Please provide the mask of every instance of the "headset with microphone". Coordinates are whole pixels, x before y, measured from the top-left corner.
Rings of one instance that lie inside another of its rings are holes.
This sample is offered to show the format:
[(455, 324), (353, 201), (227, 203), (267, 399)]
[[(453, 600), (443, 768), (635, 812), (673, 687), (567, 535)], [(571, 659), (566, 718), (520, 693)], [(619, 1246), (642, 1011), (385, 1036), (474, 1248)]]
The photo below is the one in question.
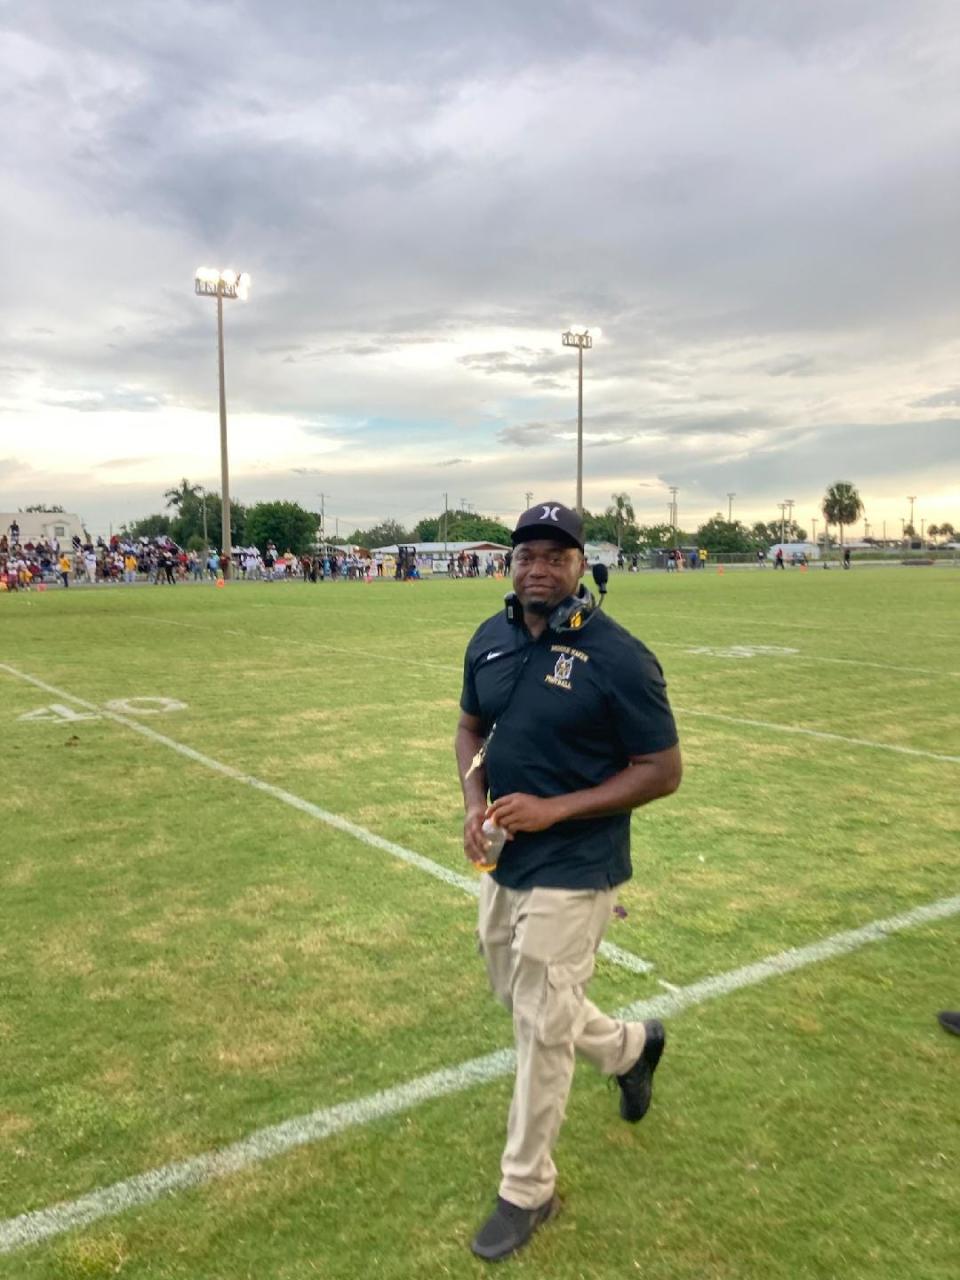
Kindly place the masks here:
[[(547, 626), (552, 631), (579, 631), (588, 624), (592, 616), (603, 607), (603, 601), (607, 592), (608, 570), (606, 565), (598, 563), (592, 566), (593, 578), (599, 589), (600, 599), (598, 604), (589, 590), (581, 583), (575, 595), (566, 597), (555, 606), (547, 618)], [(504, 599), (505, 614), (508, 622), (513, 626), (520, 627), (523, 622), (523, 609), (516, 592), (509, 592)]]

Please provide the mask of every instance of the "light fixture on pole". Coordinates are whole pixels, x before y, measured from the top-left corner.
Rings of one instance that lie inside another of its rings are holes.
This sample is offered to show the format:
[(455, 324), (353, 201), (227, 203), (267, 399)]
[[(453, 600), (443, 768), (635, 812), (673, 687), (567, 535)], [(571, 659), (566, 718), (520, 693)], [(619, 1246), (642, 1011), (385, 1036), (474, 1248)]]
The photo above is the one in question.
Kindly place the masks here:
[(239, 273), (231, 269), (221, 270), (201, 266), (195, 273), (195, 293), (200, 296), (216, 297), (217, 304), (220, 444), (221, 460), (222, 554), (226, 561), (224, 577), (231, 577), (232, 561), (231, 511), (230, 503), (224, 361), (223, 312), (223, 298), (247, 300), (251, 280), (247, 273)]
[(728, 523), (732, 523), (732, 506), (733, 500), (736, 496), (736, 492), (727, 492), (728, 502)]
[(915, 532), (914, 525), (914, 504), (916, 500), (916, 495), (908, 495), (908, 500), (910, 503), (910, 517), (909, 522), (912, 532)]
[(785, 500), (784, 504), (787, 509), (787, 530), (790, 534), (791, 540), (793, 540), (794, 535), (792, 530), (793, 522), (793, 509), (795, 505), (795, 500)]
[(578, 398), (576, 508), (577, 512), (582, 515), (583, 508), (582, 491), (583, 467), (583, 350), (592, 348), (593, 338), (587, 329), (579, 331), (571, 329), (562, 334), (563, 346), (578, 348)]

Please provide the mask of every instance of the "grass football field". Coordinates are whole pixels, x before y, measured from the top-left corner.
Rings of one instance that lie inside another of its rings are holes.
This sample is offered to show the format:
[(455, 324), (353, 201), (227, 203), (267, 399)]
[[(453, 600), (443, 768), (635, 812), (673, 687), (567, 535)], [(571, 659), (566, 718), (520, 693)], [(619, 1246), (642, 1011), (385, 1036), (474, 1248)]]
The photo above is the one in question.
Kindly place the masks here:
[[(0, 847), (0, 1280), (116, 1276), (148, 1280), (283, 1280), (483, 1276), (468, 1243), (494, 1200), (510, 1087), (510, 1021), (489, 995), (474, 940), (476, 876), (462, 858), (460, 798), (451, 748), (465, 641), (503, 597), (500, 581), (246, 584), (54, 590), (0, 597), (0, 680), (4, 776)], [(604, 1007), (665, 1016), (669, 1040), (649, 1116), (636, 1128), (621, 1123), (608, 1082), (579, 1065), (557, 1153), (563, 1213), (507, 1266), (517, 1276), (667, 1280), (804, 1280), (815, 1277), (952, 1280), (957, 1274), (960, 1189), (960, 1041), (938, 1029), (936, 1010), (960, 1007), (960, 576), (954, 568), (614, 575), (606, 608), (659, 654), (679, 721), (686, 772), (680, 792), (633, 815), (634, 877), (620, 895), (629, 915), (612, 925), (590, 994)]]

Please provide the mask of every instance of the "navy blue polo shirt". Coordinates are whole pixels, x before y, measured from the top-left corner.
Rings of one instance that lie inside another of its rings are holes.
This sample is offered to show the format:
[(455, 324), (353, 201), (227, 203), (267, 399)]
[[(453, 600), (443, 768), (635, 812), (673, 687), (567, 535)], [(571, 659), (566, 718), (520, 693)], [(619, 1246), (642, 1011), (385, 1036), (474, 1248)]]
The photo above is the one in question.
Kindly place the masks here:
[[(662, 671), (651, 651), (605, 613), (594, 612), (581, 630), (554, 632), (548, 628), (536, 640), (522, 627), (512, 626), (501, 612), (480, 625), (466, 649), (461, 709), (480, 719), (484, 736), (497, 724), (486, 754), (485, 767), (491, 800), (516, 791), (547, 798), (597, 786), (628, 766), (630, 757), (666, 750), (679, 741)], [(630, 878), (630, 812), (565, 821), (539, 832), (519, 832), (506, 844), (493, 874), (500, 885), (518, 890), (539, 886), (570, 889), (607, 889)]]

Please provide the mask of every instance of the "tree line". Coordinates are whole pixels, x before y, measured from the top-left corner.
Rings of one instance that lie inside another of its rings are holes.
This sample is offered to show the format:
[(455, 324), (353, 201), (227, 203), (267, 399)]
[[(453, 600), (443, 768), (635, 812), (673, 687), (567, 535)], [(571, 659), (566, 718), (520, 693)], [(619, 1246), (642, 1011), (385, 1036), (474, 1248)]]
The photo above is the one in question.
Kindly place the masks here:
[[(586, 541), (614, 543), (628, 556), (675, 545), (703, 547), (713, 553), (752, 553), (778, 542), (806, 542), (808, 531), (792, 519), (753, 522), (749, 527), (738, 520), (725, 520), (720, 512), (691, 531), (673, 527), (670, 523), (639, 524), (628, 493), (612, 493), (610, 503), (601, 513), (583, 512)], [(222, 546), (222, 511), (220, 495), (184, 479), (163, 494), (167, 510), (124, 526), (123, 533), (133, 537), (166, 535), (188, 550)], [(373, 547), (399, 543), (489, 541), (509, 545), (511, 529), (497, 519), (464, 509), (450, 509), (420, 520), (409, 529), (394, 519), (386, 519), (367, 528), (358, 527), (342, 538), (326, 538), (329, 543)], [(270, 540), (281, 550), (302, 554), (314, 548), (322, 516), (294, 502), (278, 501), (249, 505), (231, 502), (231, 541), (234, 546), (254, 544), (262, 549)], [(840, 546), (844, 541), (844, 530), (862, 517), (864, 506), (855, 485), (840, 480), (828, 488), (820, 505), (826, 524), (838, 527)], [(954, 537), (954, 526), (948, 522), (928, 527), (930, 537)], [(905, 536), (913, 536), (912, 526), (906, 525)]]

